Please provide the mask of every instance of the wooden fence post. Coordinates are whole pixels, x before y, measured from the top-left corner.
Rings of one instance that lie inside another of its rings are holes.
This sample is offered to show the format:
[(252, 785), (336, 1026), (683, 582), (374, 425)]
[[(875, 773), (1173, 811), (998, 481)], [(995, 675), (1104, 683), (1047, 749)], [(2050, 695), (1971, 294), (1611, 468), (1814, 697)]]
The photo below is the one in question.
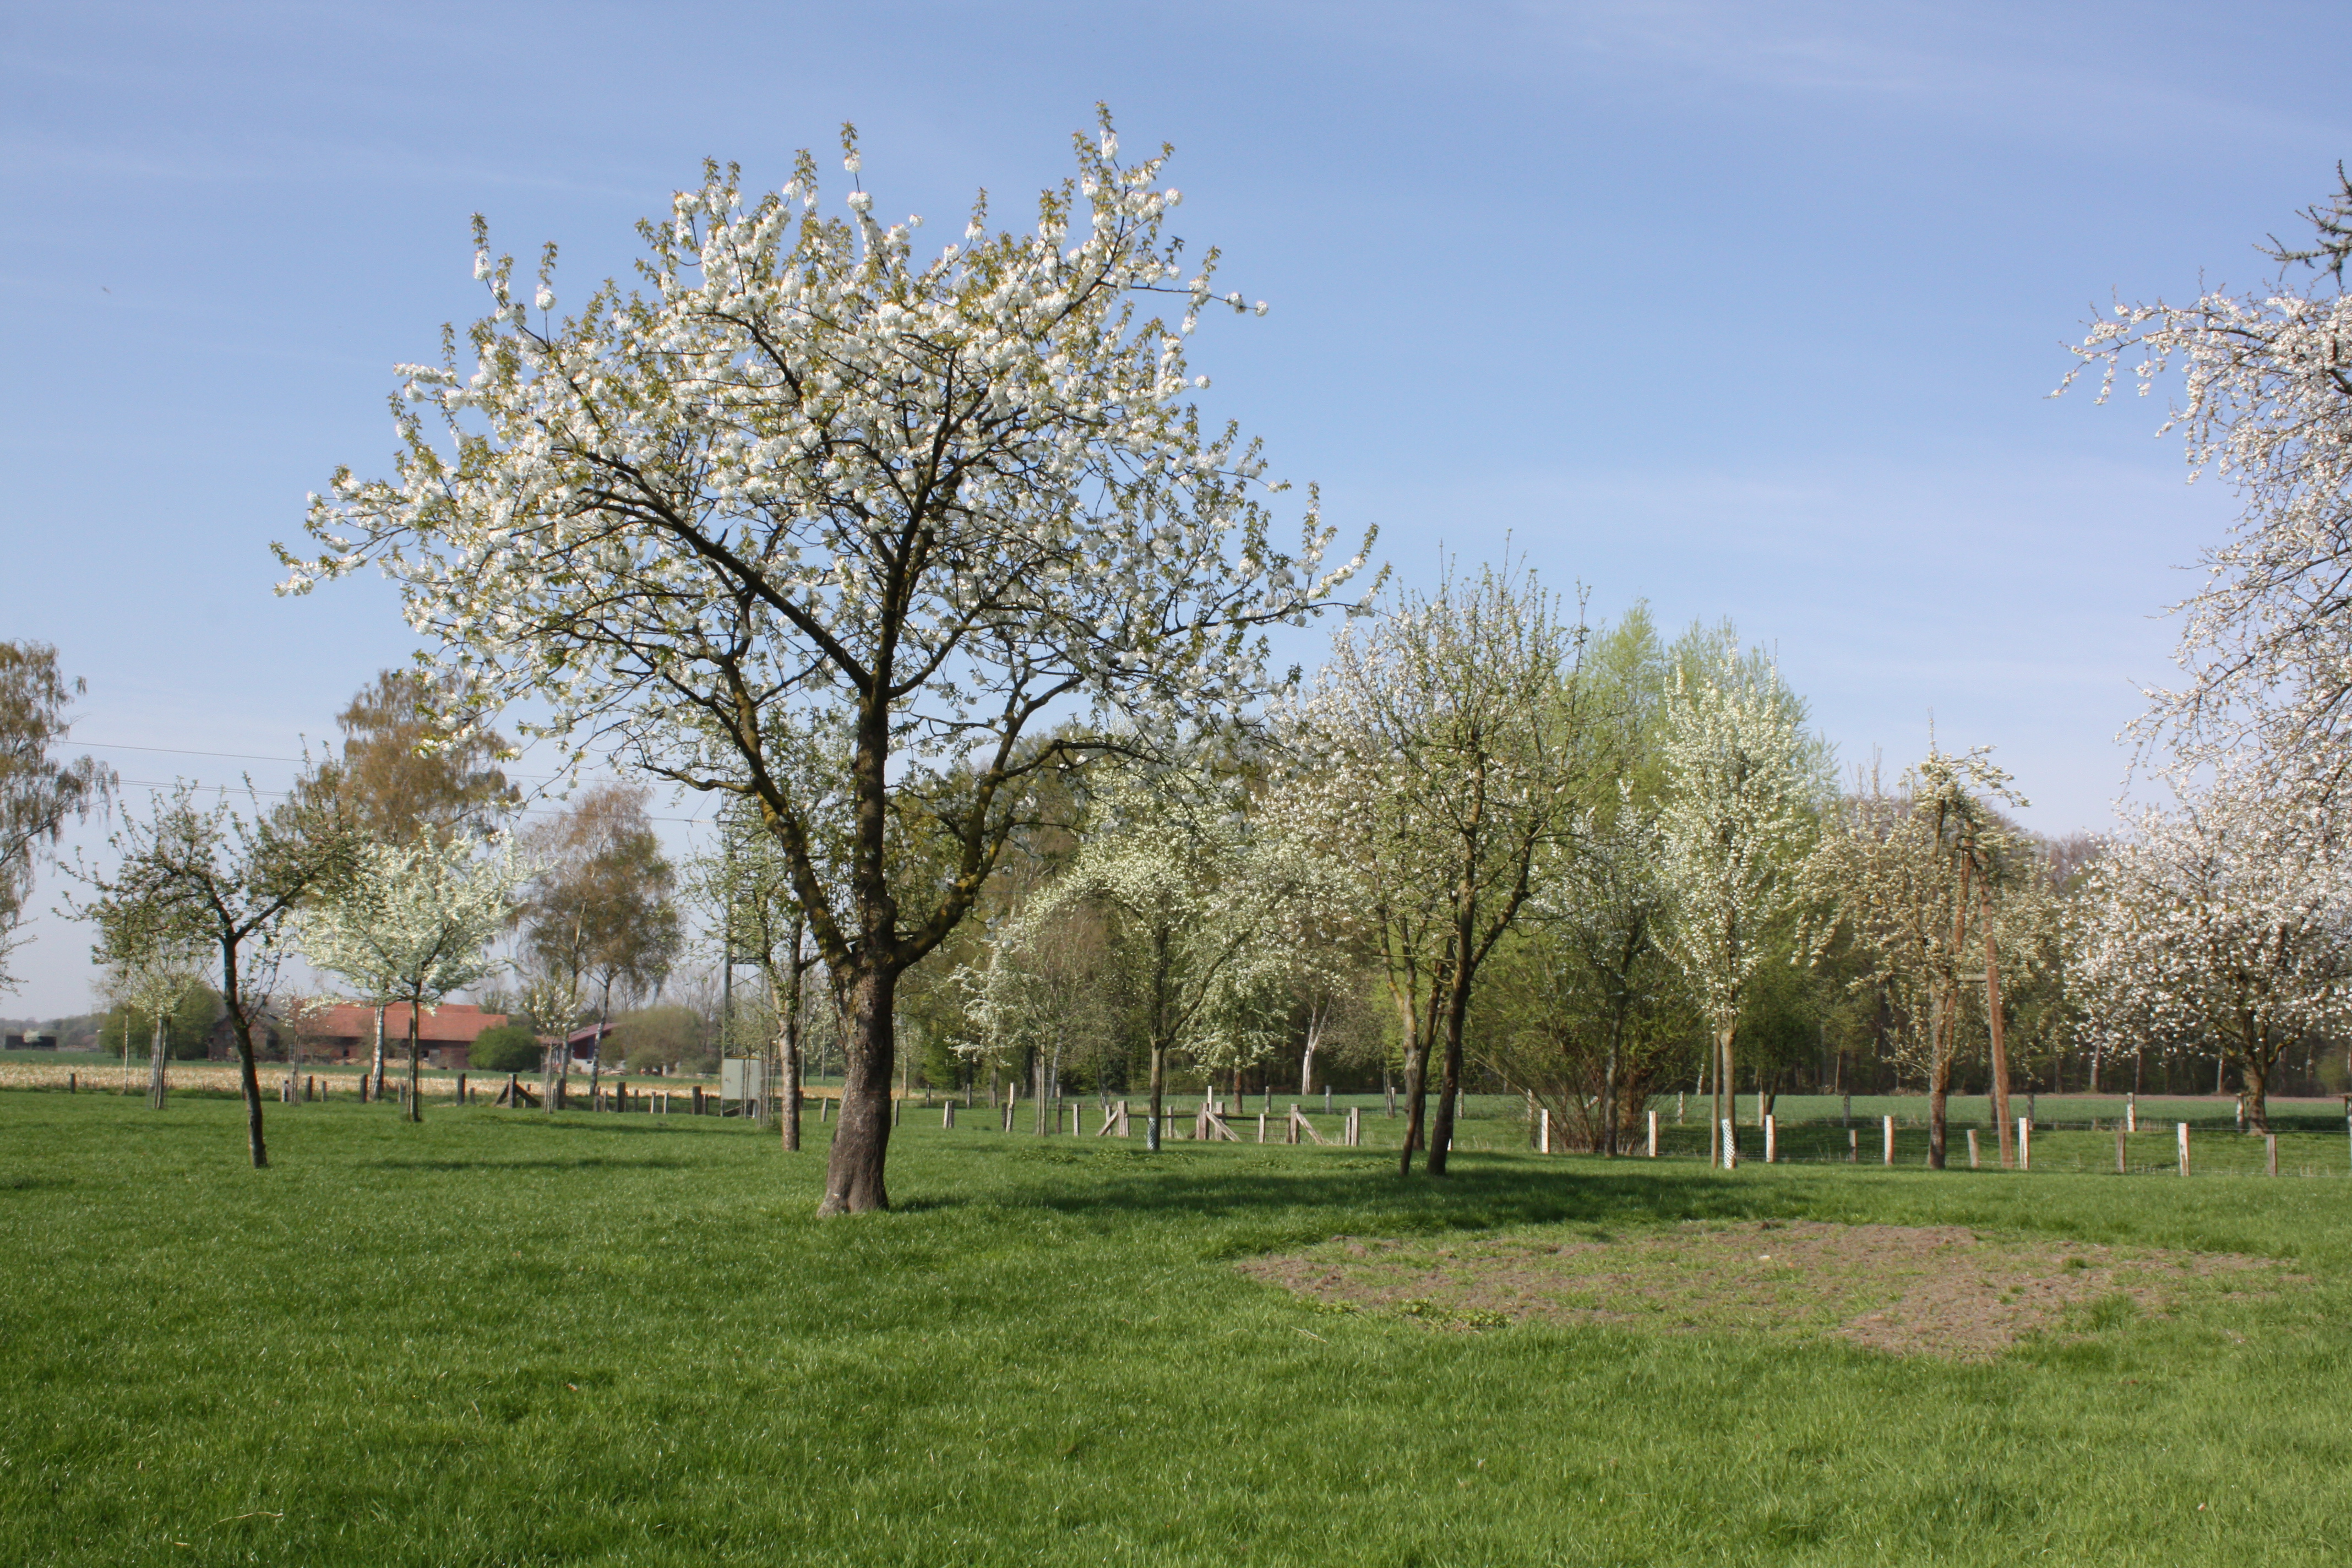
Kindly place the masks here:
[(1297, 1126), (1300, 1109), (1294, 1102), (1289, 1109), (1289, 1114), (1286, 1125), (1286, 1143), (1296, 1145), (1298, 1142), (1298, 1134)]
[(1979, 1168), (1979, 1131), (1972, 1127), (1966, 1131), (1969, 1169), (1975, 1170)]
[(1538, 1110), (1538, 1152), (1548, 1155), (1551, 1152), (1549, 1108), (1542, 1108)]
[(2017, 1142), (2020, 1171), (2031, 1171), (2031, 1139), (2032, 1129), (2032, 1117), (2028, 1116), (2018, 1118)]
[(943, 1107), (942, 1130), (950, 1131), (954, 1129), (956, 1106), (951, 1099), (946, 1101)]
[(2136, 1091), (2127, 1092), (2125, 1118), (2125, 1131), (2128, 1133), (2137, 1132), (2136, 1117)]
[(1777, 1163), (1777, 1117), (1768, 1113), (1763, 1119), (1765, 1140), (1765, 1163), (1769, 1164)]
[(69, 1071), (68, 1079), (68, 1090), (69, 1094), (78, 1092), (78, 1074)]
[(1658, 1157), (1659, 1114), (1654, 1109), (1647, 1112), (1646, 1121), (1647, 1126), (1646, 1156), (1653, 1159)]
[(1073, 1102), (1071, 1106), (1071, 1115), (1072, 1119), (1071, 1132), (1074, 1137), (1084, 1135), (1083, 1118), (1084, 1109), (1083, 1102)]
[(467, 1074), (461, 1071), (457, 1076), (455, 1097), (455, 1101), (461, 1105), (467, 1103)]
[(1895, 1119), (1892, 1114), (1883, 1117), (1884, 1163), (1889, 1167), (1895, 1163)]
[(2267, 1175), (2277, 1176), (2277, 1138), (2275, 1133), (2266, 1133), (2264, 1136)]
[(1858, 1129), (1849, 1128), (1849, 1163), (1858, 1163)]
[(2119, 1121), (2116, 1128), (2116, 1173), (2120, 1175), (2127, 1173), (2127, 1131), (2124, 1122)]
[(1347, 1110), (1345, 1137), (1346, 1146), (1352, 1147), (1360, 1146), (1360, 1107), (1351, 1106)]
[(2190, 1174), (2190, 1143), (2189, 1124), (2185, 1121), (2181, 1121), (2177, 1124), (2178, 1158), (2179, 1173), (2183, 1178)]
[(1267, 1121), (1267, 1113), (1262, 1110), (1257, 1115), (1257, 1141), (1261, 1145), (1266, 1142)]

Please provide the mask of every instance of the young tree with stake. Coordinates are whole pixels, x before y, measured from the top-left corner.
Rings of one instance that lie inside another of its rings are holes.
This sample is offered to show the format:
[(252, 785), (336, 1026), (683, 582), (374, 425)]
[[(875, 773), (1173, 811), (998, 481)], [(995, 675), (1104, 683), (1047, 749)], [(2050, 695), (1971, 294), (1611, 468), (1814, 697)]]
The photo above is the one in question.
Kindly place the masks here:
[[(1820, 748), (1801, 733), (1802, 708), (1769, 663), (1744, 658), (1727, 636), (1709, 652), (1682, 664), (1667, 707), (1663, 746), (1665, 790), (1657, 822), (1661, 848), (1660, 868), (1673, 907), (1662, 944), (1687, 978), (1709, 1026), (1713, 1052), (1714, 1125), (1720, 1130), (1736, 1104), (1735, 1035), (1751, 974), (1797, 895), (1797, 872), (1813, 828), (1813, 809), (1823, 795)], [(1736, 1146), (1717, 1134), (1719, 1164), (1736, 1165)]]
[(79, 911), (97, 921), (102, 931), (135, 927), (171, 931), (211, 951), (219, 965), (219, 993), (237, 1047), (250, 1161), (256, 1169), (268, 1166), (255, 1033), (263, 1024), (289, 921), (305, 900), (332, 891), (352, 870), (355, 847), (333, 804), (290, 800), (275, 812), (248, 818), (229, 808), (225, 797), (210, 809), (198, 805), (193, 786), (184, 784), (158, 802), (148, 820), (130, 822), (109, 841), (120, 859), (112, 874), (81, 873), (96, 897)]
[(352, 981), (370, 995), (409, 1005), (406, 1120), (420, 1122), (419, 1080), (421, 1015), (451, 994), (485, 978), (499, 967), (486, 950), (509, 922), (511, 896), (523, 875), (507, 846), (485, 857), (469, 839), (453, 838), (446, 842), (364, 846), (341, 886), (301, 913), (297, 942), (314, 966)]
[[(339, 475), (309, 518), (320, 553), (289, 563), (294, 592), (374, 562), (400, 582), (409, 614), (485, 702), (530, 696), (552, 712), (547, 731), (604, 737), (652, 774), (750, 802), (780, 848), (824, 964), (843, 983), (852, 1015), (844, 1101), (820, 1207), (826, 1214), (883, 1207), (897, 980), (966, 918), (1013, 831), (1024, 780), (1108, 743), (1141, 750), (1186, 720), (1218, 722), (1266, 690), (1264, 626), (1301, 624), (1355, 567), (1322, 567), (1330, 534), (1309, 511), (1294, 553), (1272, 546), (1257, 447), (1202, 430), (1185, 396), (1184, 336), (1213, 305), (1214, 250), (1188, 270), (1163, 228), (1178, 195), (1160, 182), (1165, 157), (1122, 164), (1107, 116), (1098, 135), (1078, 137), (1076, 177), (1041, 196), (1034, 233), (990, 235), (980, 205), (958, 241), (919, 259), (912, 220), (886, 226), (858, 187), (840, 219), (820, 216), (817, 167), (805, 153), (783, 190), (747, 201), (733, 171), (712, 166), (644, 236), (638, 289), (606, 283), (571, 319), (556, 319), (551, 248), (528, 293), (481, 238), (476, 266), (493, 309), (468, 334), (473, 364), (460, 368), (453, 332), (441, 366), (411, 366), (396, 405), (404, 447), (391, 479)], [(894, 836), (928, 840), (949, 873), (912, 882), (892, 874)], [(794, 768), (798, 742), (837, 734), (849, 754), (845, 776)], [(830, 875), (812, 839), (835, 810), (849, 826), (842, 874)], [(1143, 312), (1162, 296), (1180, 312), (1174, 324)]]

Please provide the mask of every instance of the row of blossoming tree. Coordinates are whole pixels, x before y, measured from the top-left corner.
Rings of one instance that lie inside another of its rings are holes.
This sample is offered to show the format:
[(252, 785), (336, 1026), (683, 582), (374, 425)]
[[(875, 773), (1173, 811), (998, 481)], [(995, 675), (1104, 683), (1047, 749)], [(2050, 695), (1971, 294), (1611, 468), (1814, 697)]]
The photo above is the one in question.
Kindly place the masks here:
[[(1291, 543), (1276, 542), (1286, 490), (1236, 428), (1203, 426), (1185, 350), (1204, 314), (1252, 309), (1173, 234), (1165, 154), (1124, 162), (1107, 115), (1024, 232), (992, 227), (984, 199), (952, 242), (919, 253), (919, 219), (879, 217), (845, 130), (842, 207), (829, 214), (813, 157), (764, 196), (717, 164), (646, 225), (635, 285), (608, 281), (560, 314), (552, 247), (526, 283), (477, 221), (476, 268), (490, 309), (433, 364), (404, 366), (391, 477), (337, 474), (309, 516), (313, 547), (281, 552), (295, 593), (371, 564), (391, 574), (439, 661), (443, 744), (465, 744), (500, 710), (527, 713), (526, 732), (719, 800), (730, 849), (700, 879), (746, 916), (789, 1057), (818, 974), (839, 1023), (846, 1071), (821, 1206), (829, 1213), (884, 1208), (892, 1087), (908, 1072), (902, 1032), (970, 1061), (1027, 1062), (1044, 1090), (1122, 1039), (1157, 1106), (1174, 1069), (1215, 1080), (1298, 1040), (1303, 1056), (1376, 1034), (1402, 1071), (1405, 1163), (1444, 1172), (1460, 1092), (1475, 1070), (1501, 1070), (1611, 1149), (1657, 1089), (1693, 1060), (1720, 1124), (1832, 1000), (1868, 997), (1891, 1047), (1930, 1090), (1940, 1159), (1945, 1094), (1980, 1029), (1998, 1094), (2015, 1040), (2056, 1038), (2091, 994), (2117, 1041), (2220, 1026), (2185, 980), (2147, 967), (2193, 899), (2154, 820), (2095, 872), (2085, 905), (2066, 866), (2001, 815), (2015, 795), (1981, 752), (1932, 754), (1895, 781), (1841, 788), (1773, 663), (1712, 632), (1665, 646), (1640, 615), (1602, 629), (1514, 566), (1450, 574), (1433, 591), (1383, 599), (1307, 495)], [(2307, 553), (2341, 519), (2276, 469), (2315, 441), (2239, 451)], [(1332, 658), (1311, 681), (1275, 671), (1269, 635), (1345, 607)], [(2321, 684), (2261, 724), (2326, 735), (2346, 683)], [(2325, 803), (2252, 841), (2318, 867)], [(2126, 318), (2158, 351), (2244, 323), (2181, 327), (2162, 314)], [(2326, 1023), (2325, 1006), (2225, 1034), (2238, 1047)], [(2291, 877), (2316, 930), (2341, 929), (2333, 891)], [(2341, 372), (2306, 374), (2320, 422), (2341, 418)], [(2268, 546), (2216, 565), (2231, 582), (2280, 567)], [(2190, 414), (2209, 436), (2241, 406), (2225, 387)], [(2231, 616), (2262, 618), (2242, 598), (2194, 622), (2209, 647)], [(2209, 737), (2222, 697), (2197, 697), (2180, 721)], [(2266, 352), (2322, 355), (2301, 320)], [(2312, 635), (2277, 657), (2331, 658)], [(2294, 985), (2333, 986), (2317, 957)]]

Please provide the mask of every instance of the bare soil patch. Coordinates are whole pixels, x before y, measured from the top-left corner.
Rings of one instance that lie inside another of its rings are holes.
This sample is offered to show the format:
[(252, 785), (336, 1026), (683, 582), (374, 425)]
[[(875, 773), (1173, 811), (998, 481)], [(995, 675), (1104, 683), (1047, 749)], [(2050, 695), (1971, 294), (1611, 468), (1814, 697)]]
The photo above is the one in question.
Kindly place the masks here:
[(2272, 1290), (2295, 1277), (2256, 1257), (1989, 1238), (1965, 1228), (1767, 1221), (1732, 1225), (1700, 1225), (1600, 1240), (1523, 1236), (1410, 1242), (1342, 1237), (1302, 1253), (1251, 1260), (1242, 1270), (1334, 1310), (1363, 1310), (1416, 1319), (1443, 1329), (1475, 1330), (1534, 1318), (1687, 1331), (1727, 1329), (1833, 1337), (1897, 1355), (1927, 1354), (1964, 1361), (1989, 1360), (2027, 1335), (2043, 1331), (2112, 1327), (2137, 1315), (2166, 1313), (2187, 1290)]

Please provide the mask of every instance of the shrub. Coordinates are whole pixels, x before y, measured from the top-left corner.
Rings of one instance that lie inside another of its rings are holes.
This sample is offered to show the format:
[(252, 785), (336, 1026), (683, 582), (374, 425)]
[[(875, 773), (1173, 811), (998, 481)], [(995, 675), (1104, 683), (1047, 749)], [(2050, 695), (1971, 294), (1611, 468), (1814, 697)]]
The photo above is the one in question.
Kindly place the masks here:
[(541, 1065), (542, 1048), (530, 1028), (511, 1024), (487, 1028), (474, 1042), (468, 1059), (471, 1070), (510, 1073), (536, 1069)]

